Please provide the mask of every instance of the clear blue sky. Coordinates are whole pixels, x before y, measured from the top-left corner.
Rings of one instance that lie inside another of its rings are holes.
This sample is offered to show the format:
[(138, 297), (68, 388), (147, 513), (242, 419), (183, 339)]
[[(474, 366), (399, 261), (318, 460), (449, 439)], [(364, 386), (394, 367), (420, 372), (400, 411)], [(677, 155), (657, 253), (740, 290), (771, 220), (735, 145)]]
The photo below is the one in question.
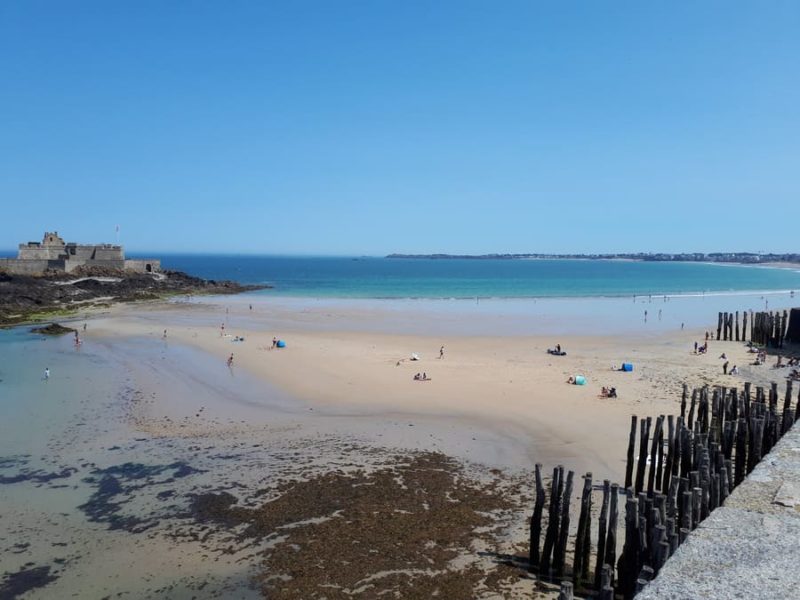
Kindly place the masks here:
[(215, 251), (267, 253), (376, 254), (396, 252), (798, 251), (800, 224), (800, 4), (796, 2), (475, 2), (347, 1), (291, 2), (65, 1), (12, 0), (0, 3), (0, 248), (12, 248), (54, 227), (71, 241), (113, 241), (115, 224), (121, 225), (121, 240), (132, 251)]

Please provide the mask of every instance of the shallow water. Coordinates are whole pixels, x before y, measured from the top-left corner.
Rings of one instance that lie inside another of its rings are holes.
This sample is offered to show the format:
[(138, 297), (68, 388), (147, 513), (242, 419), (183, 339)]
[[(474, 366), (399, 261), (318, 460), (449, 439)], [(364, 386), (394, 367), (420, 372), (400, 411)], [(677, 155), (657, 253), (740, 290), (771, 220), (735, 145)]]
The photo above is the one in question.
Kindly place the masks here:
[(162, 266), (167, 269), (176, 269), (209, 279), (232, 279), (245, 283), (274, 285), (276, 293), (284, 296), (328, 298), (526, 298), (589, 297), (707, 293), (739, 291), (779, 291), (800, 290), (800, 269), (780, 269), (728, 264), (595, 260), (543, 260), (391, 259), (372, 257), (296, 257), (276, 256), (168, 255), (162, 256)]

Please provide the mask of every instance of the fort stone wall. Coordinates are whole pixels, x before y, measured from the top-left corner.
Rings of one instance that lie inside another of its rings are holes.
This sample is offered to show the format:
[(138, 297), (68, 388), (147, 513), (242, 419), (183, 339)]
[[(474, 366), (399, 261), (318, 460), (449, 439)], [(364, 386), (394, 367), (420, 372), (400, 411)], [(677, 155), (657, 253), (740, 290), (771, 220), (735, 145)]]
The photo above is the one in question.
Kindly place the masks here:
[(160, 271), (161, 267), (160, 260), (144, 259), (126, 259), (124, 262), (124, 266), (125, 270), (148, 273)]
[(42, 242), (31, 242), (19, 245), (17, 259), (0, 259), (0, 270), (16, 274), (40, 275), (47, 271), (71, 272), (82, 266), (118, 270), (128, 270), (142, 272), (154, 272), (160, 270), (160, 260), (126, 260), (122, 246), (109, 244), (88, 245), (64, 242), (57, 232), (45, 232)]

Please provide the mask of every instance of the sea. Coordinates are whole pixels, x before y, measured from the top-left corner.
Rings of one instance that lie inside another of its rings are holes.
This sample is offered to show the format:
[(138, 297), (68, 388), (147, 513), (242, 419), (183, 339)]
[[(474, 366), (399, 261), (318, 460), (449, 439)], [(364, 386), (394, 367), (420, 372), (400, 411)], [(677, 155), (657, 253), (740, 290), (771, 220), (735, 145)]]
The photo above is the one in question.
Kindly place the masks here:
[(643, 296), (724, 295), (740, 293), (789, 293), (800, 288), (800, 269), (791, 269), (714, 263), (654, 262), (617, 260), (433, 259), (411, 259), (372, 257), (320, 257), (229, 255), (167, 254), (161, 256), (163, 268), (178, 270), (209, 279), (232, 279), (242, 283), (272, 286), (261, 293), (284, 297), (376, 299), (574, 298)]

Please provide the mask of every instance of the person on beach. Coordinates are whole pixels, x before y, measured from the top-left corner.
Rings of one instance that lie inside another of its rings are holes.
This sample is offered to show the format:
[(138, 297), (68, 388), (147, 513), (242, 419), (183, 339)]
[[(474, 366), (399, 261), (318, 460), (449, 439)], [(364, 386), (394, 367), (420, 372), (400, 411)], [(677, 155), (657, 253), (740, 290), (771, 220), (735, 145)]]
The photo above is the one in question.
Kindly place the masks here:
[(734, 365), (730, 371), (730, 375), (737, 375), (739, 374), (739, 370), (737, 365)]
[(723, 374), (727, 374), (729, 362), (726, 359), (726, 361), (723, 365)]
[(426, 372), (423, 372), (422, 379), (422, 380), (426, 380), (428, 379), (427, 376)]
[(228, 367), (232, 367), (234, 359), (234, 355), (232, 352), (227, 361), (227, 365)]
[(49, 367), (44, 369), (44, 379), (45, 381), (49, 380), (50, 374), (50, 372)]
[(272, 342), (271, 350), (272, 349), (274, 349), (277, 345), (277, 341), (278, 341), (276, 337), (273, 337)]
[(444, 346), (441, 346), (440, 349), (439, 355), (439, 359), (443, 359), (444, 355)]
[(684, 330), (684, 324), (682, 321), (681, 326), (681, 330)]
[(87, 329), (87, 323), (84, 323), (83, 326), (83, 330), (86, 331)]
[(722, 353), (719, 358), (720, 359), (726, 360), (727, 358), (727, 357), (725, 353)]
[(413, 379), (416, 381), (420, 380), (421, 379), (421, 375), (422, 374), (419, 373), (415, 374)]
[(697, 354), (698, 350), (698, 343), (696, 340), (694, 343), (694, 354)]
[(166, 339), (167, 337), (167, 332), (166, 328), (163, 332), (163, 339)]
[(221, 324), (220, 333), (220, 337), (222, 337), (224, 336), (225, 324), (223, 323)]
[(644, 310), (644, 321), (647, 322), (647, 310)]
[(252, 304), (249, 305), (249, 310), (252, 311), (253, 307), (252, 309)]
[(660, 321), (662, 318), (662, 311), (663, 310), (659, 309), (658, 314), (658, 320)]

